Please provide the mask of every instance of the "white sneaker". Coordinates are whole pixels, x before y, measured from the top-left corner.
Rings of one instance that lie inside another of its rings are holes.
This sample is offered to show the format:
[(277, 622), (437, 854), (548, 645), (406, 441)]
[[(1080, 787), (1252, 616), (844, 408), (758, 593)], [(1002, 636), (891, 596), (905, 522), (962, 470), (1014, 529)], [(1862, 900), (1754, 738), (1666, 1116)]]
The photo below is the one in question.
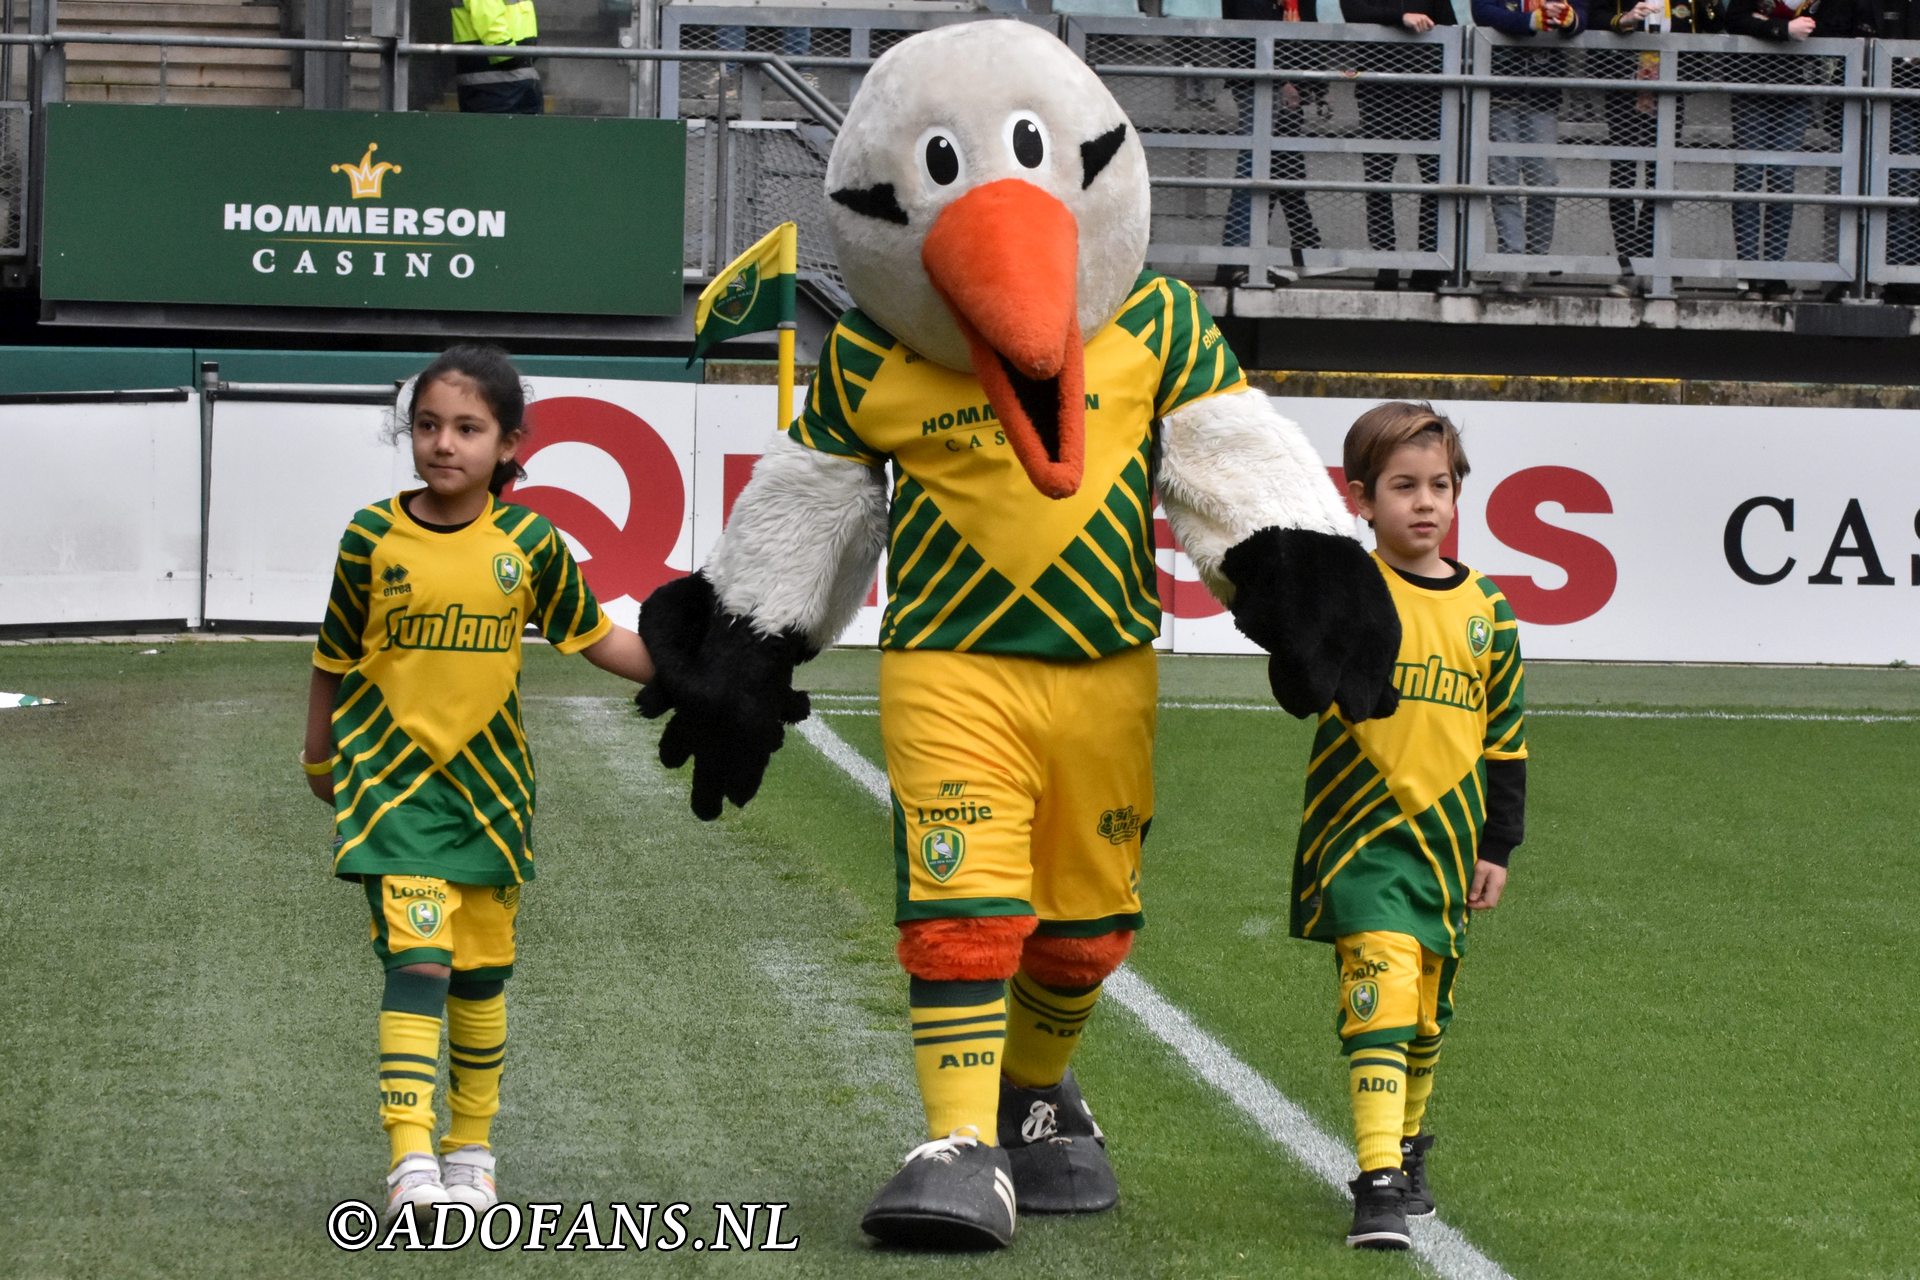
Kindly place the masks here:
[(398, 1215), (406, 1204), (412, 1204), (419, 1210), (447, 1200), (447, 1190), (443, 1184), (439, 1162), (431, 1154), (415, 1153), (404, 1157), (387, 1176), (388, 1193), (385, 1217), (390, 1219)]
[(450, 1201), (467, 1204), (477, 1212), (483, 1212), (498, 1203), (495, 1179), (495, 1158), (487, 1148), (477, 1145), (466, 1145), (444, 1156), (446, 1198)]

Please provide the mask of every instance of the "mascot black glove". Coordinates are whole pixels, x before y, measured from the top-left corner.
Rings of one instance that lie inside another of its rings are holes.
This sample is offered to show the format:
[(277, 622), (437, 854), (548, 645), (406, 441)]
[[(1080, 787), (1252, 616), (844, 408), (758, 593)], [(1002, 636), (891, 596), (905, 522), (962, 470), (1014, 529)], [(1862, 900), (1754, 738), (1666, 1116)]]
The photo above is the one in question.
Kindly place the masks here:
[(661, 737), (659, 752), (662, 764), (673, 770), (693, 760), (692, 811), (704, 821), (719, 817), (726, 799), (741, 807), (756, 794), (772, 754), (783, 744), (784, 726), (804, 720), (811, 711), (806, 693), (792, 689), (792, 669), (816, 652), (794, 635), (762, 636), (747, 619), (724, 611), (705, 576), (697, 574), (665, 584), (643, 603), (638, 627), (656, 667), (656, 678), (636, 696), (636, 705), (648, 719), (674, 712)]
[(1398, 617), (1386, 585), (1366, 551), (1353, 538), (1307, 530), (1269, 527), (1258, 531), (1227, 551), (1220, 567), (1235, 589), (1233, 612), (1237, 628), (1269, 653), (1269, 683), (1280, 706), (1294, 717), (1316, 716), (1337, 700), (1345, 717), (1354, 722), (1391, 715), (1399, 703), (1393, 680), (1401, 633)]

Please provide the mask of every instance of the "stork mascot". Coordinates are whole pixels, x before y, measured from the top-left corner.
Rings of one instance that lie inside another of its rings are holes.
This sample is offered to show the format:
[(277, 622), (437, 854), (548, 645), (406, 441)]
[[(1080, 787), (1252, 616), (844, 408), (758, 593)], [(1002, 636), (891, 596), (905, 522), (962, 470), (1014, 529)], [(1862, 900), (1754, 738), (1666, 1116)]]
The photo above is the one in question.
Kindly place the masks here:
[(826, 169), (831, 234), (855, 308), (829, 334), (805, 409), (759, 461), (706, 568), (650, 595), (639, 620), (661, 675), (640, 697), (649, 716), (672, 712), (659, 752), (670, 769), (693, 759), (692, 808), (703, 819), (752, 797), (784, 729), (808, 714), (792, 670), (834, 641), (859, 608), (885, 546), (889, 592), (880, 641), (880, 722), (892, 795), (899, 959), (909, 975), (913, 1051), (929, 1132), (870, 1204), (862, 1228), (884, 1243), (925, 1248), (1005, 1246), (1023, 1212), (1090, 1212), (1111, 1207), (1119, 1194), (1103, 1138), (1067, 1066), (1107, 976), (1121, 964), (1141, 923), (1140, 856), (1151, 818), (1159, 619), (1153, 522), (1155, 493), (1207, 586), (1266, 651), (1275, 697), (1294, 716), (1321, 713), (1336, 699), (1351, 720), (1391, 714), (1398, 624), (1381, 576), (1355, 538), (1353, 520), (1304, 436), (1252, 388), (1191, 288), (1143, 268), (1150, 214), (1146, 156), (1127, 116), (1096, 76), (1050, 33), (994, 19), (944, 27), (907, 38), (876, 61), (851, 107)]

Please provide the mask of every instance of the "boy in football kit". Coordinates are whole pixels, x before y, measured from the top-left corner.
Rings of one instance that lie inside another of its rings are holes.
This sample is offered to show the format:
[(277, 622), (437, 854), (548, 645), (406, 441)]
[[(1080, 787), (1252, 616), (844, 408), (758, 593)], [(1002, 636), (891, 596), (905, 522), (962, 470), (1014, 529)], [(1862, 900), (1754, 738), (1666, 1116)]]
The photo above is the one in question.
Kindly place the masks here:
[(1346, 436), (1343, 459), (1350, 496), (1377, 536), (1376, 559), (1402, 622), (1396, 677), (1400, 706), (1392, 717), (1351, 723), (1337, 704), (1321, 717), (1313, 745), (1293, 874), (1290, 930), (1295, 937), (1334, 944), (1339, 984), (1338, 1034), (1346, 1057), (1360, 1176), (1350, 1183), (1356, 1205), (1348, 1245), (1392, 1250), (1410, 1247), (1407, 1218), (1434, 1212), (1425, 1163), (1434, 1136), (1422, 1130), (1472, 911), (1496, 907), (1504, 890), (1509, 854), (1522, 840), (1525, 791), (1524, 673), (1514, 614), (1494, 582), (1439, 553), (1454, 520), (1457, 493), (1469, 469), (1456, 427), (1428, 405), (1392, 402), (1363, 413)]

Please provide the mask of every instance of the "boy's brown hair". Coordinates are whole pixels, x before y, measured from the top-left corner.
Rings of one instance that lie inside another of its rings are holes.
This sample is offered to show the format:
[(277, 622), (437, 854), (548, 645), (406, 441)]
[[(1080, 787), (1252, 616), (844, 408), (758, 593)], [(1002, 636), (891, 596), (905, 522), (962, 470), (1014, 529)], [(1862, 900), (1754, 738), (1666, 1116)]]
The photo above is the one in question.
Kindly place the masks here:
[(1359, 481), (1371, 500), (1376, 483), (1396, 448), (1408, 443), (1424, 442), (1422, 436), (1430, 436), (1444, 446), (1456, 490), (1471, 471), (1456, 425), (1426, 402), (1385, 402), (1363, 413), (1346, 433), (1343, 449), (1343, 467), (1347, 481)]

